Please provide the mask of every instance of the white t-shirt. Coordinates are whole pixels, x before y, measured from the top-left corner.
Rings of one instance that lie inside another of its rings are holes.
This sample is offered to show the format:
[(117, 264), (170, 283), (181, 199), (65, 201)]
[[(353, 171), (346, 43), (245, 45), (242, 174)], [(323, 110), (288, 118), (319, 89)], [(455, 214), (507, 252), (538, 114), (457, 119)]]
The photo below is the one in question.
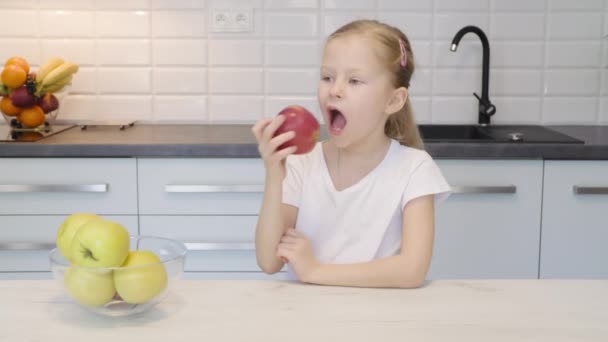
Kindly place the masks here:
[[(298, 212), (295, 229), (303, 233), (310, 240), (316, 259), (323, 263), (356, 263), (399, 254), (401, 244), (403, 208), (410, 200), (424, 195), (435, 194), (435, 203), (440, 202), (449, 196), (450, 187), (436, 164), (428, 152), (400, 145), (397, 140), (392, 140), (383, 161), (357, 183), (341, 191), (336, 190), (331, 179), (325, 160), (321, 141), (309, 154), (299, 155), (290, 155), (286, 161), (287, 174), (283, 182), (283, 203), (298, 207)], [(292, 270), (288, 269), (290, 277), (295, 278)]]

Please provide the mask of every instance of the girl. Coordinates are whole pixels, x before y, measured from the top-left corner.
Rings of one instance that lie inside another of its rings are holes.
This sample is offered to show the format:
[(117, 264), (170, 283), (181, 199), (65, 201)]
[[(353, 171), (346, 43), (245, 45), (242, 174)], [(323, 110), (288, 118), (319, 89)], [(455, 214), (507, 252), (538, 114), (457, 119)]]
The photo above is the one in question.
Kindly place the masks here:
[(258, 265), (267, 273), (278, 272), (287, 261), (289, 275), (307, 283), (345, 286), (415, 288), (423, 284), (431, 260), (434, 232), (434, 204), (448, 195), (449, 187), (432, 158), (424, 151), (408, 98), (408, 90), (414, 69), (414, 61), (409, 40), (399, 29), (373, 20), (358, 20), (343, 26), (327, 38), (321, 64), (318, 99), (330, 139), (321, 142), (308, 154), (294, 156), (295, 146), (277, 150), (278, 146), (294, 137), (294, 132), (287, 132), (273, 138), (273, 134), (283, 121), (283, 116), (259, 120), (252, 129), (259, 145), (259, 151), (265, 163), (265, 189), (256, 231), (256, 253)]

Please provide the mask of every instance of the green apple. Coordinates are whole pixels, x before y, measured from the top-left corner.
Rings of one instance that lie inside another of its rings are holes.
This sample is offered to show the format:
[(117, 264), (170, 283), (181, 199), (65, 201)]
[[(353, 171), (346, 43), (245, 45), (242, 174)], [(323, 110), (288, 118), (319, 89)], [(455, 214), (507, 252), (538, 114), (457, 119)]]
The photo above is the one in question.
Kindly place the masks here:
[(129, 244), (130, 240), (128, 231), (121, 224), (103, 219), (93, 219), (82, 225), (73, 238), (70, 248), (70, 258), (75, 265), (89, 267), (119, 267), (125, 260), (129, 252)]
[(117, 292), (123, 300), (129, 303), (136, 304), (143, 303), (151, 299), (159, 294), (166, 288), (168, 280), (166, 271), (164, 266), (157, 255), (151, 251), (145, 250), (140, 250), (136, 251), (130, 251), (128, 256), (122, 267), (114, 271), (114, 282)]
[(83, 305), (93, 307), (100, 306), (110, 301), (116, 292), (113, 280), (113, 275), (111, 270), (100, 270), (77, 267), (69, 267), (64, 274), (64, 281), (67, 292), (78, 302)]
[(66, 218), (60, 226), (57, 232), (56, 239), (56, 245), (60, 252), (63, 257), (70, 261), (70, 245), (74, 236), (80, 227), (85, 223), (93, 219), (97, 219), (101, 218), (98, 215), (90, 213), (74, 213)]

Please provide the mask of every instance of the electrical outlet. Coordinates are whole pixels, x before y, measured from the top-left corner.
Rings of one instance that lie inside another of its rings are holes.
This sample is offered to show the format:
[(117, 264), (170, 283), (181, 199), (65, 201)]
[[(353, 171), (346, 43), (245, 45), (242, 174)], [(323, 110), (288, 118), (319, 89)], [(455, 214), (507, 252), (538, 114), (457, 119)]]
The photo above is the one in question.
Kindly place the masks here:
[(213, 32), (249, 32), (253, 31), (253, 8), (222, 9), (212, 9), (211, 30)]

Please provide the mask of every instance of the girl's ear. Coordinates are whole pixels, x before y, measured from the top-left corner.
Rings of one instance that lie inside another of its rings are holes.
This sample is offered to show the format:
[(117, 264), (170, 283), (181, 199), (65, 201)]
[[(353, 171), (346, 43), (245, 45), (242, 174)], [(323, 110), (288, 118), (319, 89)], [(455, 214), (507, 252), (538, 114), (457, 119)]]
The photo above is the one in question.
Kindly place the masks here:
[(402, 109), (405, 105), (408, 98), (408, 92), (407, 88), (403, 87), (398, 87), (400, 88), (395, 89), (386, 106), (385, 111), (388, 115), (390, 115)]

